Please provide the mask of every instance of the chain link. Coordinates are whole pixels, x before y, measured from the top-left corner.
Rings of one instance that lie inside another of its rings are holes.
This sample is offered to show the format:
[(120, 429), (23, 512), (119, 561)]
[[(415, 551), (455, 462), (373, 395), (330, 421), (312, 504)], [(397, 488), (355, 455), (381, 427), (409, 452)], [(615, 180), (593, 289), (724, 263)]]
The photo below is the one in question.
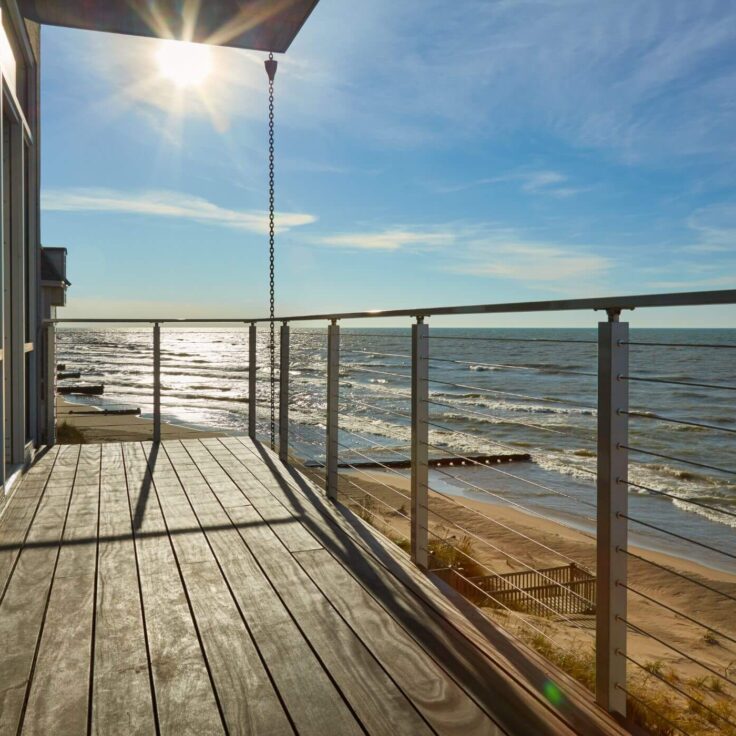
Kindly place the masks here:
[[(268, 120), (269, 140), (269, 279), (270, 333), (269, 345), (270, 359), (270, 438), (271, 448), (275, 450), (275, 325), (274, 321), (275, 313), (275, 187), (274, 164), (274, 88), (273, 79), (269, 79), (269, 104), (268, 108), (269, 114)], [(273, 60), (273, 54), (269, 53), (269, 60)]]

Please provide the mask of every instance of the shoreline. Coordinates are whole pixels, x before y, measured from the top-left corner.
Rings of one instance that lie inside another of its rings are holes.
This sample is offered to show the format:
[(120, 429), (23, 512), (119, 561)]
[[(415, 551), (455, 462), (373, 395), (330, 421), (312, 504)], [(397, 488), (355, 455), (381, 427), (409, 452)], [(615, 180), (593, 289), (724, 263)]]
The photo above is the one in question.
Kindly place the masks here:
[[(533, 514), (510, 505), (504, 504), (492, 498), (485, 500), (472, 499), (464, 496), (447, 493), (453, 497), (458, 503), (502, 521), (519, 522), (526, 526), (532, 525), (544, 534), (555, 534), (568, 541), (584, 544), (593, 543), (585, 534), (595, 533), (595, 529), (587, 529), (572, 515), (556, 518), (545, 511), (532, 509)], [(736, 574), (700, 559), (683, 557), (674, 550), (652, 549), (643, 543), (628, 544), (631, 551), (656, 563), (669, 566), (682, 571), (710, 578), (717, 581), (736, 584)], [(410, 478), (401, 479), (395, 474), (384, 471), (369, 469), (369, 473), (382, 483), (395, 487), (408, 495), (410, 491)], [(340, 472), (355, 479), (365, 480), (365, 474), (351, 470)], [(430, 489), (430, 497), (435, 500), (442, 499), (442, 495)]]

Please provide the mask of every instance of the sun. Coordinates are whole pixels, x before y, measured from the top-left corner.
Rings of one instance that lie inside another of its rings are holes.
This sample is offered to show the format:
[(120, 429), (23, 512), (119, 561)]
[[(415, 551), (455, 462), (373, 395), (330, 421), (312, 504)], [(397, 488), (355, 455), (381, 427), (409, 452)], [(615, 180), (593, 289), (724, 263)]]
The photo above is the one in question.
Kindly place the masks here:
[(159, 70), (162, 76), (171, 81), (179, 88), (201, 86), (212, 72), (212, 62), (210, 48), (203, 44), (167, 40), (161, 42), (157, 55)]

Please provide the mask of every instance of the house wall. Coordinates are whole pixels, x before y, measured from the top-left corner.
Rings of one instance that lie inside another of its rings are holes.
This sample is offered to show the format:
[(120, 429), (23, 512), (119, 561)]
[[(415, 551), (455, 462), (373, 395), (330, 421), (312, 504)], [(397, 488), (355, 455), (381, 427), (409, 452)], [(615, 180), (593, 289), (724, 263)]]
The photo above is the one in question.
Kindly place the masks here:
[(0, 347), (2, 354), (0, 365), (0, 447), (0, 508), (11, 489), (14, 481), (43, 439), (39, 420), (43, 387), (41, 381), (42, 350), (40, 274), (39, 129), (39, 82), (40, 30), (37, 24), (27, 22), (21, 17), (15, 0), (0, 0), (0, 112), (0, 232), (0, 280), (2, 284), (0, 303)]

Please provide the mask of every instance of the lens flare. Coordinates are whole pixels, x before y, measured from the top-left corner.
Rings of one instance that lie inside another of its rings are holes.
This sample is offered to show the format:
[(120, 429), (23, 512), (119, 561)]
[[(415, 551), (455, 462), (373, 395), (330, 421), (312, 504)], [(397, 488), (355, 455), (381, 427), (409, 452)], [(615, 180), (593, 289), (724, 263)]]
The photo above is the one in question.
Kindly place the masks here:
[(564, 696), (561, 690), (554, 682), (547, 680), (543, 686), (543, 693), (547, 700), (554, 706), (560, 706), (564, 701)]

